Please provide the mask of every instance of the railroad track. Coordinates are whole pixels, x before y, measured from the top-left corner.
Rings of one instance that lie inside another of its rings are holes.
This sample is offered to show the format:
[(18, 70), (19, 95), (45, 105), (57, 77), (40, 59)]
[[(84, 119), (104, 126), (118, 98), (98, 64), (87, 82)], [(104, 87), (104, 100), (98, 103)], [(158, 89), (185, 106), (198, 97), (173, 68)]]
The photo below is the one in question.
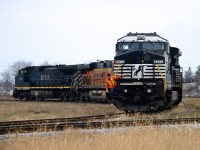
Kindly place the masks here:
[(0, 99), (0, 102), (6, 102), (4, 101), (9, 102), (30, 102), (28, 103), (33, 102), (39, 102), (37, 103), (42, 102), (48, 102), (63, 103), (68, 103), (66, 102), (71, 103), (90, 103), (105, 104), (111, 104), (111, 102), (107, 102), (104, 100), (92, 100), (88, 101), (76, 100), (68, 100), (70, 101), (57, 99), (52, 99), (48, 98), (50, 99), (40, 100), (42, 99), (37, 100), (33, 99), (34, 100), (26, 100), (24, 99), (22, 100), (14, 98), (10, 98), (12, 99)]
[(16, 132), (26, 132), (30, 131), (51, 130), (60, 130), (69, 127), (75, 127), (73, 128), (80, 127), (84, 127), (83, 124), (86, 123), (102, 120), (101, 121), (108, 119), (115, 118), (124, 113), (113, 113), (111, 114), (99, 115), (85, 116), (77, 117), (61, 118), (47, 119), (31, 120), (13, 121), (0, 122), (0, 134), (4, 134)]
[(116, 127), (135, 126), (139, 126), (156, 125), (160, 125), (167, 124), (165, 125), (174, 124), (181, 124), (196, 123), (200, 123), (200, 117), (196, 118), (187, 118), (159, 119), (139, 119), (119, 120), (120, 121), (112, 120), (107, 120), (109, 119), (116, 118), (123, 113), (118, 113), (116, 114), (99, 115), (93, 116), (85, 116), (81, 117), (63, 118), (49, 119), (37, 120), (16, 121), (4, 122), (0, 122), (0, 134), (17, 133), (38, 131), (47, 131), (51, 130), (55, 131), (59, 130), (63, 130), (67, 128), (105, 128)]

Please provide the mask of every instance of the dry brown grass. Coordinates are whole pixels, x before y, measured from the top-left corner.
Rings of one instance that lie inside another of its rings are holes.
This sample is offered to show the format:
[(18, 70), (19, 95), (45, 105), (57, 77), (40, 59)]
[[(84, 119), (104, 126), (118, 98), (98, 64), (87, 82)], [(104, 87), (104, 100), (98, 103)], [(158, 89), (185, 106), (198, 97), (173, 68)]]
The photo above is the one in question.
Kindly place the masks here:
[(193, 105), (200, 106), (200, 98), (184, 98), (184, 102), (183, 100), (184, 104), (188, 104)]
[(12, 95), (7, 92), (0, 92), (0, 99), (8, 99), (6, 100), (10, 99), (13, 99)]
[(117, 112), (119, 111), (111, 104), (100, 104), (86, 103), (82, 103), (62, 102), (64, 103), (58, 102), (30, 102), (16, 101), (18, 102), (10, 101), (0, 101), (0, 121), (14, 120), (35, 119), (51, 118), (60, 117), (82, 116), (87, 115), (101, 114)]
[[(35, 119), (51, 118), (60, 117), (67, 117), (80, 116), (98, 114), (103, 114), (116, 112), (120, 112), (116, 107), (111, 104), (80, 103), (66, 102), (60, 103), (62, 102), (32, 102), (20, 101), (0, 100), (0, 121), (14, 120)], [(150, 113), (150, 114), (145, 113), (143, 114), (139, 113), (129, 116), (122, 115), (119, 119), (127, 118), (130, 119), (131, 117), (136, 118), (150, 118), (155, 117), (153, 118), (182, 117), (199, 117), (200, 115), (200, 98), (184, 98), (182, 102), (176, 107), (172, 108), (172, 109), (154, 113)]]
[(62, 135), (55, 135), (48, 137), (37, 137), (37, 136), (22, 138), (17, 137), (10, 141), (0, 143), (0, 149), (5, 150), (39, 150), (59, 150), (63, 149), (76, 150), (120, 150), (178, 150), (198, 150), (200, 146), (200, 132), (199, 128), (177, 127), (178, 128), (166, 127), (150, 127), (146, 128), (142, 127), (137, 127), (136, 129), (132, 129), (129, 131), (124, 132), (114, 131), (110, 133), (104, 134), (91, 133), (87, 132), (82, 132), (82, 130), (68, 130)]
[[(19, 137), (18, 135), (12, 140), (0, 142), (0, 150), (36, 150), (61, 150), (59, 149), (86, 150), (92, 149), (99, 150), (105, 150), (109, 149), (118, 150), (124, 149), (131, 150), (137, 149), (138, 150), (180, 150), (187, 150), (189, 149), (194, 150), (198, 150), (200, 146), (200, 128), (176, 127), (155, 127), (137, 127), (131, 130), (124, 132), (118, 130), (105, 134), (101, 134), (88, 132), (84, 130), (76, 130), (70, 129), (66, 130), (63, 135), (55, 135), (47, 137), (41, 137), (37, 136), (29, 137)], [(11, 120), (34, 119), (45, 118), (64, 117), (75, 116), (110, 113), (119, 111), (112, 105), (100, 104), (76, 103), (66, 103), (44, 102), (26, 102), (0, 101), (0, 120)], [(194, 115), (198, 116), (199, 112), (200, 103), (200, 99), (184, 99), (182, 103), (179, 106), (167, 111), (150, 114), (151, 115), (138, 113), (132, 116), (128, 116), (122, 115), (119, 119), (125, 119), (133, 117), (136, 118), (142, 118), (140, 117), (148, 118), (152, 117), (161, 118), (166, 115), (175, 117), (179, 116), (188, 115)]]

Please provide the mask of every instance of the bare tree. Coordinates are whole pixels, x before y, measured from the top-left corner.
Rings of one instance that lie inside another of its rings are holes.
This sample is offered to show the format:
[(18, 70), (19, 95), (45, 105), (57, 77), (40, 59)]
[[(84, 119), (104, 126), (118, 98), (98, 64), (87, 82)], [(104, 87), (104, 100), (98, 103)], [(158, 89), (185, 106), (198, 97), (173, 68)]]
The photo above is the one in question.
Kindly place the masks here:
[(187, 71), (185, 71), (184, 79), (185, 83), (189, 83), (193, 82), (193, 78), (192, 77), (193, 75), (191, 67), (189, 67)]
[(50, 65), (48, 61), (44, 61), (41, 65), (42, 66), (49, 66)]
[(33, 64), (33, 63), (29, 61), (30, 62), (27, 62), (23, 60), (19, 60), (15, 62), (13, 62), (13, 64), (9, 66), (10, 71), (12, 76), (16, 76), (17, 75), (19, 70), (28, 66), (32, 66)]
[(197, 71), (195, 72), (197, 84), (200, 85), (200, 64), (197, 68)]
[(12, 83), (13, 86), (15, 81), (15, 76), (17, 75), (19, 70), (28, 66), (32, 66), (33, 63), (29, 61), (30, 62), (27, 62), (23, 60), (17, 60), (19, 61), (13, 62), (13, 64), (9, 66), (10, 67), (6, 69), (1, 73), (2, 81), (3, 82), (7, 82)]
[(11, 77), (11, 73), (9, 68), (7, 69), (6, 69), (1, 73), (2, 79), (3, 82), (7, 81), (12, 82)]
[(1, 85), (1, 90), (6, 91), (14, 89), (13, 88), (13, 84), (11, 83), (13, 83), (11, 75), (9, 68), (7, 69), (5, 69), (1, 74), (2, 78)]

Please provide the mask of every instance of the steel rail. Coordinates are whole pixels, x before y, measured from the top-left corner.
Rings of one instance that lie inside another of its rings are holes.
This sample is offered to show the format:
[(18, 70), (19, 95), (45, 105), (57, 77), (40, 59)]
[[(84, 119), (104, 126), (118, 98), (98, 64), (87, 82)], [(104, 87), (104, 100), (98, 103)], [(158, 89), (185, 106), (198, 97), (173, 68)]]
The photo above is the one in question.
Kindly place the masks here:
[(108, 105), (106, 104), (111, 104), (111, 102), (107, 102), (104, 100), (91, 100), (89, 101), (85, 100), (87, 101), (79, 100), (65, 100), (55, 99), (57, 98), (53, 99), (49, 98), (44, 100), (39, 99), (39, 100), (34, 99), (30, 100), (26, 100), (26, 99), (21, 100), (16, 98), (12, 98), (7, 100), (8, 99), (1, 99), (0, 97), (0, 102), (28, 102), (26, 103), (35, 102), (39, 102), (37, 103), (43, 102), (43, 103), (47, 102), (51, 102), (54, 103), (52, 102), (59, 103), (77, 103), (79, 102), (84, 103), (88, 103), (95, 104), (93, 103), (98, 104), (103, 104)]
[(111, 113), (109, 114), (96, 115), (84, 116), (75, 117), (61, 118), (45, 119), (29, 120), (11, 121), (0, 122), (0, 134), (8, 133), (15, 130), (17, 131), (19, 128), (19, 130), (24, 129), (24, 128), (28, 130), (28, 129), (32, 129), (37, 128), (37, 129), (45, 127), (49, 127), (53, 126), (53, 127), (57, 126), (57, 124), (67, 123), (69, 124), (71, 122), (75, 124), (77, 121), (77, 123), (82, 122), (87, 122), (97, 120), (103, 120), (108, 119), (115, 118), (124, 113)]
[(160, 119), (135, 119), (123, 120), (115, 121), (117, 120), (112, 121), (106, 120), (92, 120), (94, 121), (88, 120), (82, 120), (60, 121), (41, 123), (39, 123), (33, 122), (29, 124), (25, 124), (5, 125), (0, 125), (0, 134), (14, 133), (19, 132), (46, 131), (51, 130), (55, 131), (59, 130), (63, 130), (70, 127), (73, 128), (106, 128), (115, 127), (134, 126), (140, 126), (157, 125), (161, 125), (165, 124), (166, 125), (181, 124), (196, 123), (200, 123), (200, 117), (196, 118), (182, 118), (164, 119), (166, 118)]
[(36, 123), (40, 124), (44, 123), (61, 122), (65, 122), (86, 121), (90, 121), (96, 119), (105, 119), (118, 117), (120, 115), (125, 113), (111, 113), (109, 114), (105, 114), (95, 115), (83, 116), (75, 117), (59, 118), (44, 119), (30, 120), (24, 120), (14, 121), (10, 121), (0, 122), (0, 128), (3, 125), (12, 125), (27, 124)]

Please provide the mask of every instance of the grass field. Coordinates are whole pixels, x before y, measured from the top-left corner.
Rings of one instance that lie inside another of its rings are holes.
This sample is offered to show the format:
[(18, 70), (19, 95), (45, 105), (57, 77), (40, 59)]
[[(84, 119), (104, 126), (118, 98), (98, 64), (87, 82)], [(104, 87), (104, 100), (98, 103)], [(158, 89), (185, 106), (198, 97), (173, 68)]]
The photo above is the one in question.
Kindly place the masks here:
[(101, 104), (89, 103), (85, 103), (59, 102), (37, 102), (11, 101), (1, 101), (0, 99), (0, 121), (16, 120), (35, 119), (49, 118), (62, 117), (81, 116), (99, 114), (104, 114), (116, 112), (120, 112), (111, 104)]
[[(0, 100), (0, 121), (14, 120), (35, 119), (49, 118), (62, 117), (83, 116), (85, 115), (104, 114), (116, 112), (120, 112), (116, 107), (111, 104), (91, 103), (84, 103), (62, 102), (36, 102), (16, 101), (4, 100)], [(184, 98), (182, 102), (178, 106), (171, 109), (159, 112), (147, 114), (136, 114), (132, 116), (134, 117), (164, 117), (162, 116), (169, 117), (184, 117), (189, 116), (196, 117), (200, 116), (200, 98)]]
[(73, 150), (199, 150), (200, 144), (200, 128), (176, 127), (137, 127), (131, 129), (127, 131), (118, 131), (118, 130), (107, 133), (102, 134), (90, 132), (84, 132), (81, 130), (76, 130), (70, 129), (66, 130), (64, 134), (60, 135), (54, 135), (46, 137), (40, 137), (36, 136), (30, 137), (16, 137), (12, 140), (5, 142), (0, 142), (0, 149), (3, 150), (62, 150), (66, 149)]
[[(123, 149), (130, 150), (179, 150), (198, 150), (200, 146), (200, 127), (196, 128), (192, 127), (184, 127), (178, 125), (174, 127), (166, 126), (168, 127), (158, 126), (145, 127), (139, 126), (126, 131), (122, 131), (118, 129), (114, 129), (114, 131), (106, 133), (102, 132), (90, 132), (81, 130), (67, 129), (64, 134), (41, 137), (41, 136), (34, 135), (30, 137), (22, 137), (17, 135), (9, 140), (0, 142), (0, 150), (39, 150), (58, 150), (62, 149), (77, 150), (113, 150), (119, 150)], [(120, 112), (113, 105), (109, 104), (78, 103), (67, 102), (63, 103), (53, 102), (30, 102), (18, 101), (0, 100), (0, 121), (11, 120), (36, 119), (43, 118), (68, 117), (71, 116), (79, 116), (97, 114), (103, 114), (115, 112)], [(154, 117), (159, 118), (166, 117), (178, 117), (191, 116), (196, 117), (200, 116), (200, 98), (184, 98), (180, 105), (169, 110), (148, 114), (141, 114), (139, 113), (129, 116), (122, 115), (119, 119), (125, 119), (133, 117), (139, 118), (143, 117), (148, 118)]]

